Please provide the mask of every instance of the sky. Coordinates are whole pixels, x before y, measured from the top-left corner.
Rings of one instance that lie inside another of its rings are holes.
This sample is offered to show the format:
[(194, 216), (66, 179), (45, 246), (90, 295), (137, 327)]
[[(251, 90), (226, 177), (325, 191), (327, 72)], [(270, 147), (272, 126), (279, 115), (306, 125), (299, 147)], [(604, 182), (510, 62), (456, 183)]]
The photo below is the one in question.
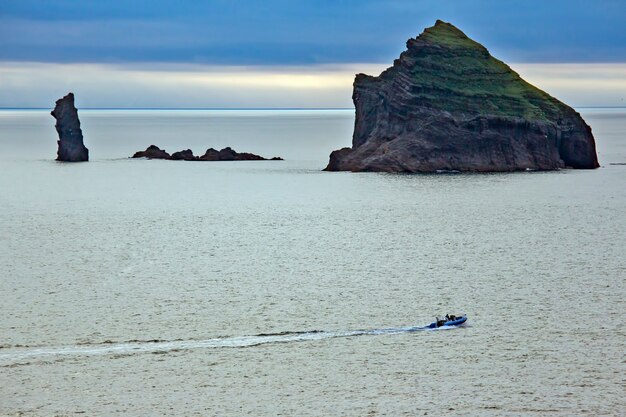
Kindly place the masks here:
[(123, 1), (79, 0), (0, 0), (0, 107), (48, 107), (69, 90), (76, 94), (78, 106), (91, 107), (351, 107), (351, 89), (355, 72), (377, 75), (405, 49), (405, 42), (439, 19), (451, 22), (519, 72), (527, 80), (573, 106), (625, 106), (626, 91), (626, 0), (522, 0), (393, 0), (329, 1), (289, 0), (239, 1), (231, 0)]

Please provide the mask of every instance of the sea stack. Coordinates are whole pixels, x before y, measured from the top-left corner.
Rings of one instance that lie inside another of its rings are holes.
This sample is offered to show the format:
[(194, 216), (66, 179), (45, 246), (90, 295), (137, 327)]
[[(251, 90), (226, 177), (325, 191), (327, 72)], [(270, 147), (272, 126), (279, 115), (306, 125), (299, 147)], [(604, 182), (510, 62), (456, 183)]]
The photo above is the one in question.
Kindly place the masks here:
[(77, 112), (74, 102), (74, 96), (71, 92), (64, 97), (56, 101), (56, 105), (51, 114), (56, 120), (55, 127), (59, 136), (57, 156), (57, 161), (74, 162), (88, 161), (89, 157), (88, 150), (83, 143), (83, 137)]
[(419, 37), (407, 40), (407, 49), (392, 66), (376, 77), (358, 73), (354, 81), (353, 100), (356, 110), (356, 119), (351, 148), (344, 148), (331, 153), (327, 171), (434, 172), (443, 171), (491, 172), (526, 170), (551, 170), (563, 168), (594, 169), (598, 167), (595, 141), (590, 128), (575, 110), (525, 81), (507, 65), (491, 56), (486, 48), (469, 38), (455, 26), (438, 20), (434, 26), (426, 29)]

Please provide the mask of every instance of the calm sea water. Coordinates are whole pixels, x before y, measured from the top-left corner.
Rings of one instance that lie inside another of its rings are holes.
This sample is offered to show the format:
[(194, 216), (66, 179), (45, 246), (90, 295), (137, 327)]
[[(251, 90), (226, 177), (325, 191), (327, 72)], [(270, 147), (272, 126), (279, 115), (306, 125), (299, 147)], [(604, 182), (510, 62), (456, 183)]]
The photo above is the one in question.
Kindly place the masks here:
[[(54, 121), (47, 111), (0, 111), (0, 315), (0, 415), (324, 415), (377, 416), (454, 415), (517, 416), (624, 415), (626, 411), (626, 301), (626, 164), (626, 124), (625, 109), (580, 109), (596, 137), (602, 167), (598, 170), (478, 175), (404, 175), (321, 172), (331, 150), (350, 145), (354, 111), (157, 111), (87, 110), (79, 111), (91, 162), (78, 164), (57, 163)], [(126, 158), (151, 144), (173, 151), (190, 148), (199, 155), (211, 146), (286, 158), (285, 162), (188, 162), (133, 160)], [(468, 326), (447, 331), (412, 331), (441, 314), (467, 312)]]

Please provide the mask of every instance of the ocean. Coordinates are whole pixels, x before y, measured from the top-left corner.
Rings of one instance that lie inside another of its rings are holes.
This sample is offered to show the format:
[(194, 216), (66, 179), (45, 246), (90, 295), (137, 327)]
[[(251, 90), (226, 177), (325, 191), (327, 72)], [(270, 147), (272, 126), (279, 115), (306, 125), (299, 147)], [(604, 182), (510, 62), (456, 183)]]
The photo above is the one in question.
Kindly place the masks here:
[[(56, 163), (56, 131), (49, 110), (0, 110), (0, 317), (0, 415), (47, 416), (53, 415), (380, 416), (452, 415), (485, 416), (626, 415), (626, 332), (622, 323), (626, 318), (626, 109), (578, 109), (595, 133), (601, 169), (489, 174), (400, 175), (371, 173), (322, 172), (331, 151), (351, 144), (354, 110), (79, 110), (90, 163)], [(285, 161), (198, 162), (131, 159), (127, 157), (153, 144), (172, 152), (189, 148), (198, 156), (210, 147), (284, 157)], [(467, 325), (451, 330), (417, 330), (447, 313), (467, 313)]]

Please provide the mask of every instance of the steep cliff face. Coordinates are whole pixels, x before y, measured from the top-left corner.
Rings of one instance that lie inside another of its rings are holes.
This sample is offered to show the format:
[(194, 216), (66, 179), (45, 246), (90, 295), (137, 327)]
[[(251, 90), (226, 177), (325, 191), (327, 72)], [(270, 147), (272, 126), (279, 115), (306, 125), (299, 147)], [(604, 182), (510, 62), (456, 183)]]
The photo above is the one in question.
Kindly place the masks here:
[(575, 110), (526, 82), (506, 64), (492, 57), (486, 49), (449, 23), (437, 21), (434, 27), (428, 28), (418, 37), (407, 42), (407, 49), (393, 65), (377, 77), (360, 74), (355, 77), (353, 97), (356, 110), (356, 120), (351, 147), (332, 152), (327, 171), (431, 172), (441, 170), (476, 171), (552, 170), (566, 167), (577, 168), (598, 168), (594, 139), (590, 128)]
[(88, 149), (83, 145), (83, 137), (77, 112), (77, 110), (74, 105), (74, 96), (72, 92), (56, 101), (56, 105), (51, 114), (56, 120), (56, 128), (59, 138), (58, 142), (57, 161), (73, 162), (88, 161), (89, 157)]

